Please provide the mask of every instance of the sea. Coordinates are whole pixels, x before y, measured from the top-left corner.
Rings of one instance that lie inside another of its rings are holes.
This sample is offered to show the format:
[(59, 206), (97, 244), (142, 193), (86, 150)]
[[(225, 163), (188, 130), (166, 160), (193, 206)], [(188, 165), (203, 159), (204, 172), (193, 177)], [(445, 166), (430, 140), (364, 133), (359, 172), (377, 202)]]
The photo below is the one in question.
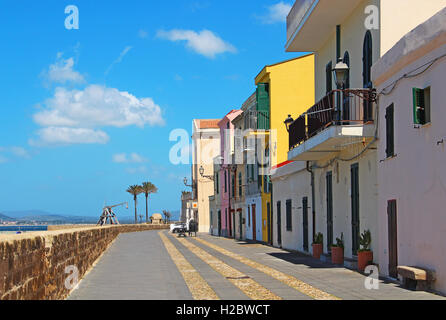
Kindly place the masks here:
[(30, 232), (43, 231), (48, 231), (48, 226), (0, 226), (0, 234), (13, 234)]

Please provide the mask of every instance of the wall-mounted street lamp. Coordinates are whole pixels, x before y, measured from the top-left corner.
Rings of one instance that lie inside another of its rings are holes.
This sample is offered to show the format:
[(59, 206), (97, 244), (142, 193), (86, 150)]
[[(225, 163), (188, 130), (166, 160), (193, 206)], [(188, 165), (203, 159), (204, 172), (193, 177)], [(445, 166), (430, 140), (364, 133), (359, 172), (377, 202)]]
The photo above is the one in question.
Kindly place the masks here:
[[(338, 62), (332, 70), (334, 77), (336, 83), (338, 87), (344, 90), (346, 86), (348, 80), (350, 68), (346, 63), (344, 63), (342, 58), (339, 58)], [(359, 90), (348, 90), (347, 96), (352, 94), (358, 96), (363, 99), (372, 103), (377, 101), (377, 93), (375, 87), (366, 92)]]
[(199, 170), (199, 172), (201, 176), (201, 177), (206, 178), (212, 181), (216, 180), (215, 179), (215, 177), (210, 175), (206, 175), (204, 174), (205, 170), (203, 166), (201, 166)]
[(291, 124), (295, 121), (294, 120), (291, 116), (292, 115), (288, 115), (288, 118), (284, 121), (285, 127), (286, 125), (286, 129), (289, 133), (290, 130), (290, 128)]
[(188, 184), (188, 179), (185, 177), (183, 180), (185, 186), (187, 187), (191, 187), (191, 188), (195, 186), (193, 184), (191, 185)]
[(350, 68), (349, 67), (346, 63), (344, 63), (342, 58), (339, 58), (338, 62), (332, 71), (333, 72), (335, 81), (338, 87), (339, 88), (344, 89), (346, 85), (348, 78)]

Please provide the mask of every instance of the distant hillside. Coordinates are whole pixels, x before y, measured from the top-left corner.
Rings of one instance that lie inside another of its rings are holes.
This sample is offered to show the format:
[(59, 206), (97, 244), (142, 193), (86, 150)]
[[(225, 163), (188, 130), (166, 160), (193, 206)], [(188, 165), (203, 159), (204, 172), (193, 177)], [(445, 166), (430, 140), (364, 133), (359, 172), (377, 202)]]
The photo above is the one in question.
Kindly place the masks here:
[(5, 221), (12, 221), (15, 219), (12, 219), (12, 218), (1, 213), (0, 214), (0, 220)]
[[(57, 215), (49, 213), (44, 211), (36, 210), (29, 210), (27, 211), (15, 211), (3, 212), (3, 214), (0, 214), (0, 219), (7, 221), (17, 221), (22, 224), (34, 223), (45, 224), (84, 224), (97, 223), (98, 217), (67, 216), (61, 215)], [(1, 217), (3, 216), (7, 217), (8, 219)]]

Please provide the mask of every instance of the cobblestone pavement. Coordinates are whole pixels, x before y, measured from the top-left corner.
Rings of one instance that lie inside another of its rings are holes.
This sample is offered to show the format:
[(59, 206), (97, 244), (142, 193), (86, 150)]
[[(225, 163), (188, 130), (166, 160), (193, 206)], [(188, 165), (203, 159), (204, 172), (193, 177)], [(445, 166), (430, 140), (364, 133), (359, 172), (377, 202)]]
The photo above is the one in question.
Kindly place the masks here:
[(415, 292), (403, 289), (396, 284), (380, 281), (379, 290), (366, 290), (365, 285), (365, 277), (360, 273), (314, 260), (310, 257), (259, 244), (253, 244), (201, 234), (196, 238), (179, 238), (166, 232), (151, 231), (138, 233), (121, 234), (92, 270), (84, 278), (77, 289), (70, 295), (69, 299), (78, 300), (103, 299), (112, 300), (123, 299), (152, 300), (202, 300), (211, 299), (234, 300), (264, 299), (307, 300), (315, 299), (334, 300), (426, 300), (446, 298), (424, 292)]

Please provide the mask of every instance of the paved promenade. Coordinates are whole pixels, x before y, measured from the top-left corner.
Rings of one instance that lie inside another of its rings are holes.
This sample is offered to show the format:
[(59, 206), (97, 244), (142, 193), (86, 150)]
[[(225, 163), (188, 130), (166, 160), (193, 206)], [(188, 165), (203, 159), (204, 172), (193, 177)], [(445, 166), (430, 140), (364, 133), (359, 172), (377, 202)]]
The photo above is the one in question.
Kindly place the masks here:
[(364, 285), (365, 277), (357, 272), (319, 262), (309, 257), (258, 244), (252, 244), (201, 234), (196, 238), (179, 238), (166, 232), (151, 231), (138, 233), (121, 234), (95, 266), (84, 278), (69, 298), (73, 300), (119, 300), (123, 299), (150, 300), (204, 300), (211, 299), (234, 300), (264, 299), (307, 300), (317, 299), (330, 300), (349, 300), (353, 299), (370, 300), (411, 300), (446, 299), (429, 293), (408, 291), (395, 284), (380, 282), (379, 290), (367, 290)]

